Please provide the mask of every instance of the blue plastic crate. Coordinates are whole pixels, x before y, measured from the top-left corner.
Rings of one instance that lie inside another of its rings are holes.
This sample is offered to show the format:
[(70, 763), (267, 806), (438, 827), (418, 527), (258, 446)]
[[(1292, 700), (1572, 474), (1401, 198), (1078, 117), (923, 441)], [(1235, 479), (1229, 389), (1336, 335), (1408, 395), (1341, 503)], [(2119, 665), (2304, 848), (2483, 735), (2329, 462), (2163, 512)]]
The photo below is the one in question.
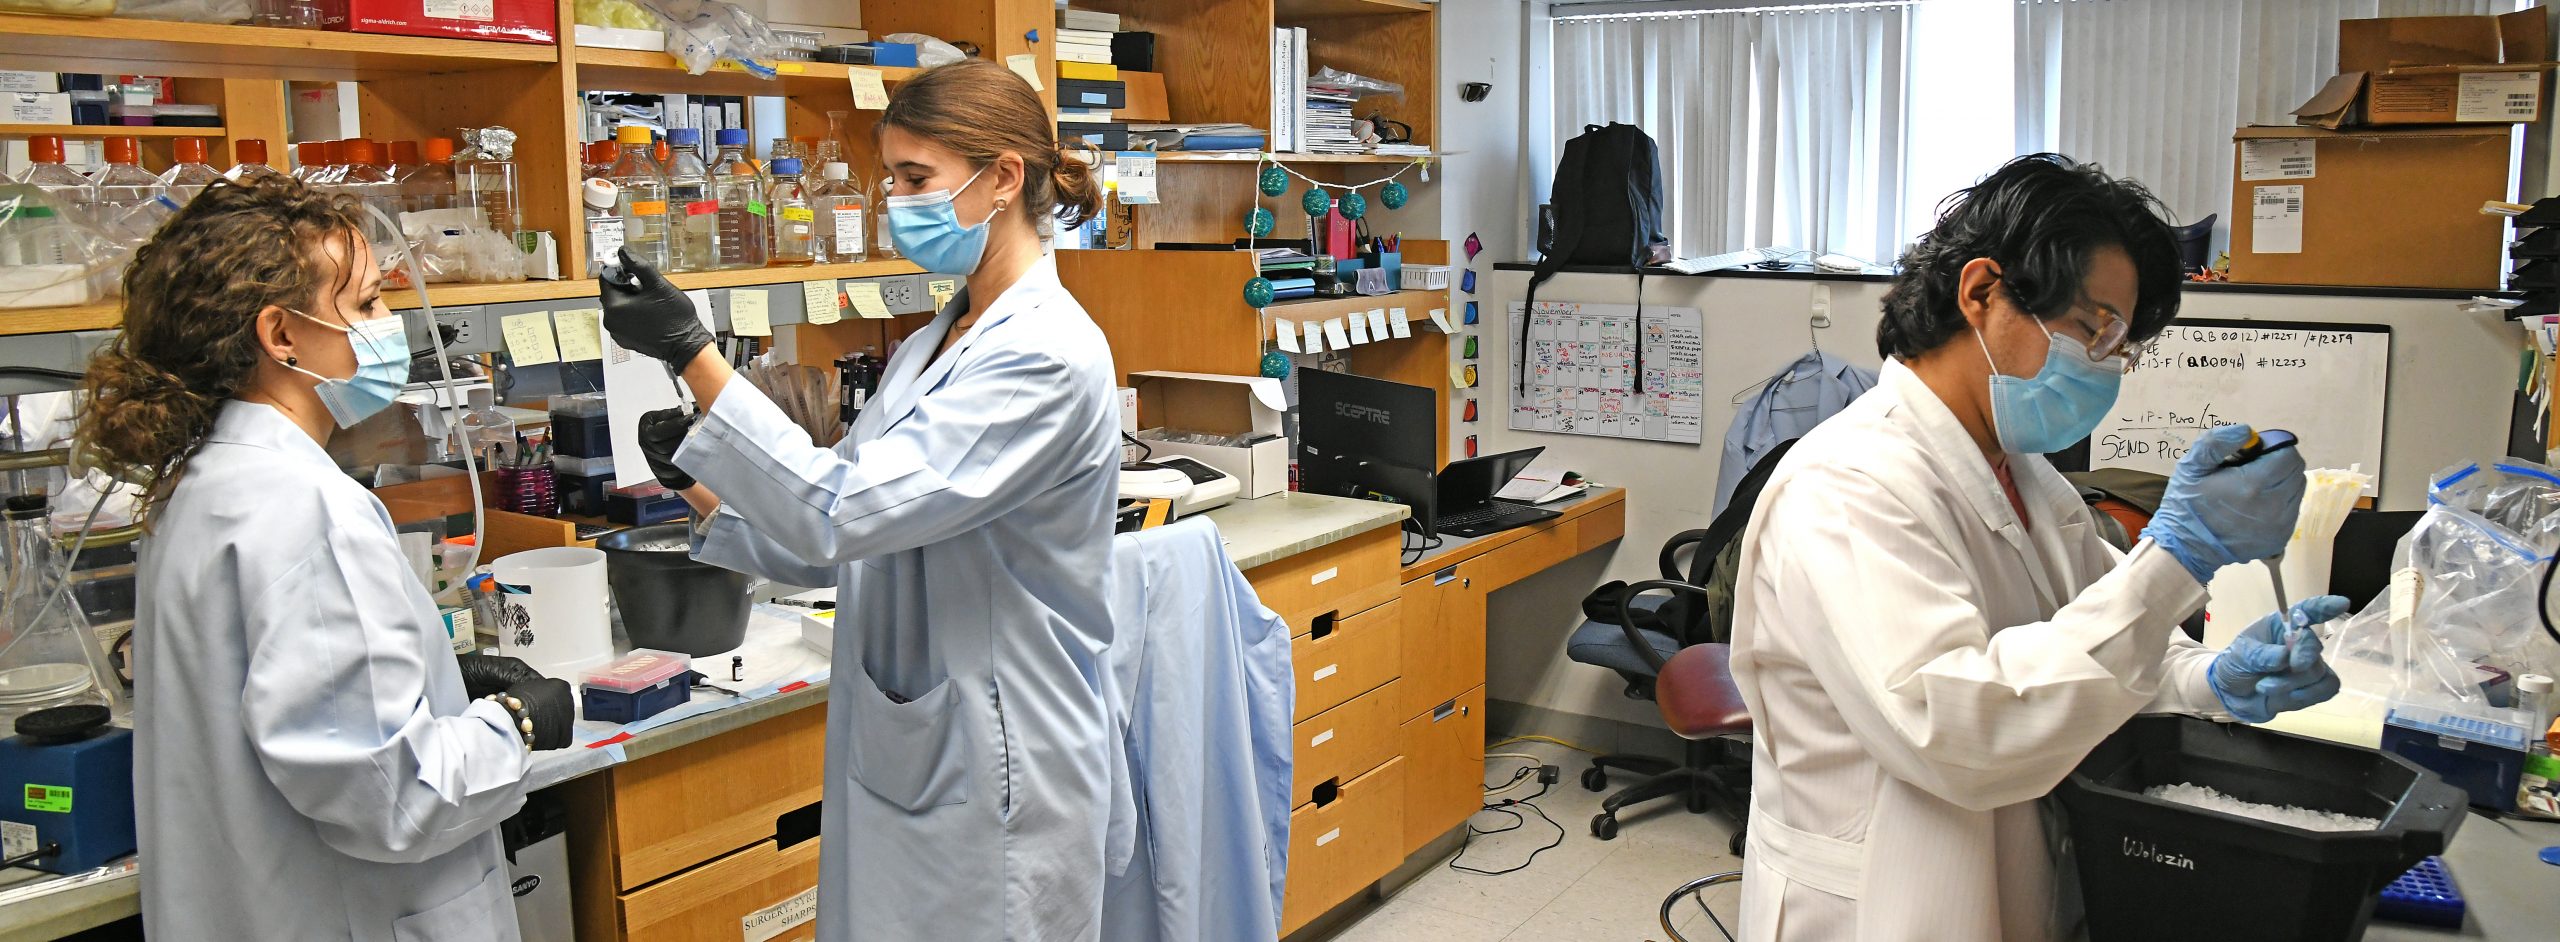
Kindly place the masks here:
[(2381, 891), (2374, 918), (2413, 924), (2457, 929), (2463, 924), (2466, 905), (2439, 855), (2425, 858)]

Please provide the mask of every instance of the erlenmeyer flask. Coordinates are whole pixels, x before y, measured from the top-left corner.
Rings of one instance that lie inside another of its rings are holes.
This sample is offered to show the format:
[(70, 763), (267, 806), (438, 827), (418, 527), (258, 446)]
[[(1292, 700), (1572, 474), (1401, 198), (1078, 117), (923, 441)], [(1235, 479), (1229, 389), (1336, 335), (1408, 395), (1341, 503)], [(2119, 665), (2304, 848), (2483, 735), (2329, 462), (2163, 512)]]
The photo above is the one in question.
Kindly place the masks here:
[(52, 540), (47, 517), (48, 499), (40, 494), (8, 497), (0, 517), (5, 526), (5, 561), (7, 588), (0, 600), (0, 729), (5, 729), (20, 715), (57, 706), (88, 704), (107, 706), (121, 718), (127, 708), (82, 613), (60, 584), (62, 554)]

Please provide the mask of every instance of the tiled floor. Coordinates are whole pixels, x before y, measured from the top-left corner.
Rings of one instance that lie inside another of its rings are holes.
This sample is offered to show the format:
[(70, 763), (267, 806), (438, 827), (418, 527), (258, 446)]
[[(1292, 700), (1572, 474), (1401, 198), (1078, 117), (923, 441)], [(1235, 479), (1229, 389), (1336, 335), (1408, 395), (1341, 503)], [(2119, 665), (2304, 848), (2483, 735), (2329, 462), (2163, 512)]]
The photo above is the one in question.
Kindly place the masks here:
[[(1587, 826), (1606, 793), (1587, 792), (1577, 784), (1589, 757), (1559, 747), (1528, 742), (1500, 750), (1529, 753), (1562, 767), (1563, 778), (1535, 803), (1564, 830), (1562, 844), (1541, 853), (1523, 870), (1498, 877), (1450, 870), (1446, 860), (1366, 912), (1330, 939), (1334, 942), (1668, 942), (1657, 915), (1662, 898), (1674, 888), (1696, 877), (1737, 869), (1740, 863), (1725, 851), (1732, 825), (1716, 814), (1692, 815), (1668, 800), (1649, 803), (1622, 817), (1618, 839), (1604, 843), (1592, 837)], [(1516, 866), (1532, 850), (1554, 839), (1557, 830), (1531, 814), (1522, 829), (1476, 839), (1463, 853), (1467, 866), (1496, 870)], [(1693, 903), (1683, 903), (1676, 925), (1690, 942), (1719, 942), (1722, 938)], [(1736, 914), (1737, 890), (1728, 884), (1706, 893), (1710, 907), (1731, 927)], [(1507, 780), (1526, 760), (1488, 758), (1488, 785)], [(1498, 828), (1510, 823), (1507, 815), (1478, 814), (1476, 827)], [(1634, 780), (1623, 774), (1612, 781), (1612, 789)], [(1534, 783), (1506, 795), (1535, 793)]]

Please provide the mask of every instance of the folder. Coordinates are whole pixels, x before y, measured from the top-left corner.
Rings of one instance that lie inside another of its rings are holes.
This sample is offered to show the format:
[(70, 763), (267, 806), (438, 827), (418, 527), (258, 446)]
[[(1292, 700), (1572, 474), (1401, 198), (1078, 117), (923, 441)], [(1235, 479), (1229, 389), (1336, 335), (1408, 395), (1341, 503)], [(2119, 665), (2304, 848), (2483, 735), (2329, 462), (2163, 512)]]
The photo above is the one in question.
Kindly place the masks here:
[(1114, 81), (1119, 79), (1119, 72), (1116, 66), (1108, 64), (1066, 61), (1062, 61), (1057, 64), (1059, 80)]

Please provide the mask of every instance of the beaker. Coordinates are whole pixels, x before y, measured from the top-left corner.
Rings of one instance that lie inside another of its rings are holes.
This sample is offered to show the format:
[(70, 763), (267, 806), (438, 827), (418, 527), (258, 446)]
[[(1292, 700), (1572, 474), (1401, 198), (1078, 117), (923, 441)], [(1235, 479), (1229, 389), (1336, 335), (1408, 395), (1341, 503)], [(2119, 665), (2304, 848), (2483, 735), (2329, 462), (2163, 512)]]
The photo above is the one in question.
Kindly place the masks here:
[(7, 579), (6, 595), (0, 595), (0, 730), (21, 715), (58, 706), (85, 704), (105, 705), (121, 716), (126, 708), (83, 614), (60, 583), (62, 554), (53, 541), (47, 516), (48, 499), (40, 494), (8, 497), (0, 516), (5, 522), (5, 542), (0, 542)]

